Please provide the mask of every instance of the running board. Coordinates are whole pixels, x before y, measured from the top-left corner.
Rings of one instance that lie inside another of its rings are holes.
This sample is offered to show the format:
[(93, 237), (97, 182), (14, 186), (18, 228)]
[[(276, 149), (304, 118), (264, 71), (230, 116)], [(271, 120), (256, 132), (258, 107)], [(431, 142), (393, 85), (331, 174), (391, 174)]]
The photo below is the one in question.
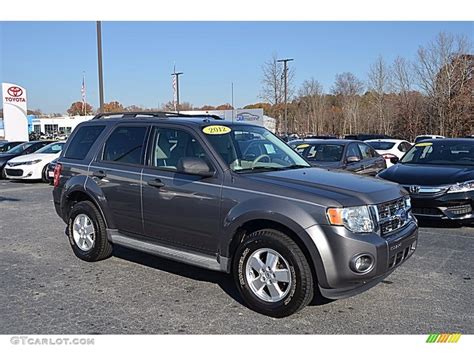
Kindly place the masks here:
[(153, 243), (138, 240), (124, 235), (114, 230), (107, 230), (108, 239), (113, 243), (121, 246), (166, 258), (211, 270), (227, 272), (228, 262), (228, 258), (220, 257), (219, 259), (204, 255), (175, 249), (165, 246)]

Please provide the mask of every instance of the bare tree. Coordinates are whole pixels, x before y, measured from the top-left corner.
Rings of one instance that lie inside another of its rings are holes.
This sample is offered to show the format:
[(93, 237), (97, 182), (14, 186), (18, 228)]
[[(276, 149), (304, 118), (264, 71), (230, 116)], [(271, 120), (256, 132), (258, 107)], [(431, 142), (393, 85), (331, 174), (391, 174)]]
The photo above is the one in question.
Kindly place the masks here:
[(347, 72), (336, 75), (335, 83), (332, 92), (340, 98), (343, 116), (343, 127), (342, 132), (351, 134), (357, 130), (359, 111), (359, 96), (362, 92), (364, 88), (363, 83), (354, 74)]
[(324, 104), (323, 87), (318, 81), (313, 78), (304, 81), (298, 92), (298, 101), (300, 102), (298, 116), (303, 130), (307, 133), (321, 134), (323, 129)]
[(382, 56), (379, 56), (375, 62), (370, 67), (368, 75), (368, 87), (370, 91), (370, 104), (374, 107), (376, 114), (376, 123), (378, 124), (380, 132), (388, 135), (390, 128), (391, 117), (387, 117), (387, 112), (388, 106), (386, 102), (386, 97), (390, 87), (390, 70), (387, 66)]
[[(428, 99), (428, 129), (432, 132), (436, 132), (443, 135), (455, 134), (460, 129), (459, 122), (465, 120), (459, 118), (459, 114), (466, 115), (472, 114), (472, 92), (470, 97), (464, 93), (472, 83), (472, 71), (473, 65), (470, 53), (472, 45), (466, 36), (457, 36), (441, 32), (436, 38), (425, 47), (419, 47), (417, 54), (417, 60), (414, 66), (419, 86)], [(462, 102), (462, 106), (456, 100), (460, 97), (467, 98), (471, 103)]]
[[(283, 103), (284, 99), (284, 69), (282, 63), (279, 63), (277, 54), (275, 53), (270, 60), (264, 63), (262, 67), (262, 90), (260, 94), (260, 98), (272, 105), (277, 105)], [(288, 70), (288, 99), (290, 100), (294, 93), (294, 68), (291, 66)]]

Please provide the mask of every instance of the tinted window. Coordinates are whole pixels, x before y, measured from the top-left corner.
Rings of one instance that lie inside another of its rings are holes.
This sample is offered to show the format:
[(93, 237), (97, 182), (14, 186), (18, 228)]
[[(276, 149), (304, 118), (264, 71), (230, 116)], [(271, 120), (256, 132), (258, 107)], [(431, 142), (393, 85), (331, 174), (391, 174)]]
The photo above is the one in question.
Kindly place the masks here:
[(9, 154), (20, 154), (24, 151), (29, 147), (33, 145), (33, 143), (23, 143), (9, 150), (8, 151)]
[(400, 163), (413, 164), (426, 164), (449, 165), (467, 165), (474, 166), (474, 142), (458, 141), (443, 142), (443, 139), (431, 142), (421, 142), (412, 147), (410, 151), (405, 154)]
[(396, 143), (389, 142), (377, 141), (375, 142), (367, 142), (367, 144), (377, 150), (388, 150), (392, 149), (395, 144)]
[(74, 136), (65, 154), (64, 158), (74, 159), (78, 159), (82, 160), (86, 157), (91, 147), (98, 137), (103, 130), (105, 126), (97, 126), (87, 126), (79, 128), (78, 132)]
[(150, 165), (156, 167), (173, 171), (177, 169), (178, 161), (182, 158), (186, 157), (193, 158), (200, 158), (204, 160), (211, 166), (210, 162), (204, 150), (199, 142), (189, 133), (181, 130), (165, 128), (155, 128), (153, 132), (153, 139), (150, 152)]
[(406, 142), (402, 142), (401, 144), (400, 142), (399, 148), (398, 146), (399, 151), (403, 152), (407, 152), (411, 147), (411, 144), (410, 144)]
[[(311, 161), (326, 162), (337, 162), (341, 160), (343, 155), (344, 147), (343, 145), (335, 144), (314, 144), (310, 145), (306, 144), (303, 144), (297, 147), (297, 151), (304, 157)], [(303, 149), (300, 148), (303, 147)]]
[(130, 164), (141, 164), (147, 127), (128, 126), (122, 126), (116, 128), (106, 141), (102, 160)]
[(357, 146), (357, 144), (353, 143), (348, 146), (346, 157), (353, 156), (360, 158), (358, 159), (362, 159), (360, 152)]
[(377, 154), (374, 150), (373, 148), (366, 144), (359, 143), (358, 145), (361, 153), (362, 155), (362, 159), (370, 159), (377, 156)]

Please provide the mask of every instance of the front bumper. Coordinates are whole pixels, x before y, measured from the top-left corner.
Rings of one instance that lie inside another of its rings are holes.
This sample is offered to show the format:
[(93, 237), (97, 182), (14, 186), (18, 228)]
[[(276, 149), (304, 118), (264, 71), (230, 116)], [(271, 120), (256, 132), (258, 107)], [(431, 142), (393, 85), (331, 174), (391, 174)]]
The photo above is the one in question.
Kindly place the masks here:
[[(414, 217), (407, 225), (383, 238), (376, 233), (358, 234), (352, 233), (343, 227), (325, 226), (311, 227), (307, 230), (316, 244), (322, 260), (322, 266), (324, 270), (324, 277), (318, 280), (320, 292), (324, 297), (332, 299), (346, 298), (360, 293), (376, 285), (412, 256), (416, 247), (418, 235), (418, 227)], [(350, 265), (354, 257), (362, 254), (367, 254), (373, 257), (374, 266), (364, 273), (354, 272)]]
[(38, 167), (30, 165), (29, 165), (10, 167), (7, 165), (4, 170), (5, 171), (5, 175), (7, 179), (28, 179), (32, 180), (41, 179), (41, 168), (39, 172), (38, 171)]
[(417, 194), (411, 194), (411, 197), (413, 213), (417, 218), (436, 220), (449, 220), (465, 222), (474, 222), (474, 191), (469, 192), (455, 193), (445, 193), (429, 195)]

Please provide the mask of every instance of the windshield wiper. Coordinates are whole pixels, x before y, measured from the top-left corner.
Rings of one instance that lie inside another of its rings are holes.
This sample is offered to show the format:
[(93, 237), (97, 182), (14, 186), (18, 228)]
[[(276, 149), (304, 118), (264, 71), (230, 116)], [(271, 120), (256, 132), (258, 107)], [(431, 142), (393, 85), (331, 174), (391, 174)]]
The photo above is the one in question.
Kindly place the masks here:
[(244, 173), (248, 172), (259, 171), (270, 171), (283, 170), (286, 168), (284, 167), (275, 167), (261, 166), (257, 166), (252, 168), (247, 168), (235, 170), (233, 170), (237, 173), (244, 172)]
[(309, 168), (312, 166), (306, 165), (294, 164), (296, 165), (292, 165), (284, 167), (286, 169), (296, 169), (305, 168)]

